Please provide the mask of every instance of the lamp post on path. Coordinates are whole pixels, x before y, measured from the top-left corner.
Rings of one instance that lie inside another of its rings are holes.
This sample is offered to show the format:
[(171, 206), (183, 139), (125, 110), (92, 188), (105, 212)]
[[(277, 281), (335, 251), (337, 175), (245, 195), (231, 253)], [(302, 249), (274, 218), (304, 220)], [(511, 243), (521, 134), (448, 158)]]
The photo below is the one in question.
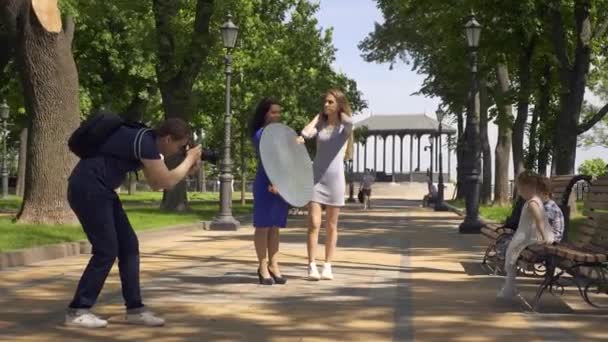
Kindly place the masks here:
[(438, 130), (439, 137), (438, 141), (438, 145), (437, 147), (439, 155), (439, 159), (438, 164), (439, 164), (438, 187), (438, 197), (435, 204), (434, 211), (447, 211), (448, 209), (444, 201), (444, 184), (443, 179), (442, 156), (442, 122), (444, 118), (444, 113), (440, 108), (436, 112), (437, 119), (439, 123)]
[(230, 86), (232, 71), (232, 60), (231, 51), (235, 46), (238, 33), (238, 28), (232, 21), (232, 16), (229, 15), (226, 22), (221, 26), (221, 30), (224, 46), (227, 50), (225, 58), (225, 72), (226, 76), (225, 95), (225, 105), (226, 109), (224, 119), (224, 146), (223, 157), (220, 167), (220, 214), (211, 222), (209, 230), (237, 230), (240, 224), (232, 215), (232, 182), (233, 178), (232, 171), (231, 148), (231, 107), (230, 103), (231, 97), (230, 90)]
[(466, 40), (470, 51), (471, 85), (469, 96), (464, 142), (464, 158), (462, 167), (466, 198), (466, 217), (459, 227), (459, 233), (479, 233), (482, 225), (479, 216), (480, 178), (480, 143), (479, 120), (480, 104), (479, 100), (477, 76), (477, 51), (481, 30), (481, 26), (472, 13), (465, 27)]

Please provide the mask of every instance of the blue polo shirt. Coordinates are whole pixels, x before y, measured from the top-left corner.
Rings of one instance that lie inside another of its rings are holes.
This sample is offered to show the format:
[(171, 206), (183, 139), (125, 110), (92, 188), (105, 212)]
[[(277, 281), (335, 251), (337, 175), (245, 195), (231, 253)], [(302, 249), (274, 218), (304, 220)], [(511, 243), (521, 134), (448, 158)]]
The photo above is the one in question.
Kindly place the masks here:
[(118, 188), (124, 181), (128, 173), (141, 169), (143, 166), (141, 159), (160, 159), (161, 157), (156, 142), (156, 136), (152, 130), (143, 131), (142, 129), (122, 126), (112, 134), (100, 148), (100, 152), (97, 156), (80, 160), (72, 172), (69, 179), (70, 185), (87, 191), (98, 192), (106, 192), (114, 193), (114, 189)]

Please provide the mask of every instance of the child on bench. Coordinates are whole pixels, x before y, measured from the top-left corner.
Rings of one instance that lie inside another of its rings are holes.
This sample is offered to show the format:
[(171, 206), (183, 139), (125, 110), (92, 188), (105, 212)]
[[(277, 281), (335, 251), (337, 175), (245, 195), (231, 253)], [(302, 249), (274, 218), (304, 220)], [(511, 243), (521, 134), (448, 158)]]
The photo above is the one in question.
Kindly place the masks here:
[[(539, 191), (548, 220), (554, 235), (554, 242), (559, 242), (562, 240), (565, 228), (565, 224), (563, 212), (555, 201), (551, 198), (551, 181), (546, 176), (540, 176)], [(522, 209), (526, 201), (521, 197), (519, 195), (512, 213), (503, 227), (516, 231), (520, 220)], [(514, 235), (512, 234), (503, 234), (496, 243), (496, 250), (499, 258), (504, 260), (507, 248)]]
[(526, 201), (523, 207), (517, 230), (507, 248), (504, 267), (507, 275), (504, 286), (502, 287), (497, 296), (498, 298), (509, 299), (517, 296), (517, 291), (515, 283), (517, 271), (517, 261), (521, 252), (527, 247), (534, 244), (544, 243), (551, 244), (555, 240), (555, 235), (549, 221), (542, 198), (549, 192), (548, 185), (548, 181), (539, 175), (529, 171), (526, 171), (521, 173), (517, 179), (517, 187), (519, 195)]

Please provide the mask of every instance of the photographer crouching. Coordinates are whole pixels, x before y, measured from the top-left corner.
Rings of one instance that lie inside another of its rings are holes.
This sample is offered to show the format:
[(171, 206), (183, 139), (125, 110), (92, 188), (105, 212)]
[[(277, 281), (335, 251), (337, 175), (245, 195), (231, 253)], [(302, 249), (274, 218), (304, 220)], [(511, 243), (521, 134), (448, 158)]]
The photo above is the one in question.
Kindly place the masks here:
[[(114, 190), (120, 186), (128, 173), (143, 169), (147, 183), (155, 190), (170, 189), (187, 176), (195, 174), (200, 167), (203, 151), (200, 145), (188, 148), (191, 130), (187, 123), (177, 118), (166, 119), (155, 130), (138, 123), (128, 122), (111, 113), (98, 113), (82, 123), (72, 135), (68, 144), (71, 150), (81, 158), (70, 175), (68, 186), (68, 201), (79, 220), (92, 246), (92, 256), (80, 280), (74, 297), (67, 310), (65, 320), (65, 325), (87, 328), (106, 327), (107, 321), (90, 312), (117, 257), (123, 296), (126, 307), (126, 323), (149, 326), (161, 326), (166, 322), (144, 306), (140, 292), (138, 239), (123, 208), (119, 197)], [(164, 157), (186, 152), (185, 159), (176, 167), (170, 171), (163, 162)]]

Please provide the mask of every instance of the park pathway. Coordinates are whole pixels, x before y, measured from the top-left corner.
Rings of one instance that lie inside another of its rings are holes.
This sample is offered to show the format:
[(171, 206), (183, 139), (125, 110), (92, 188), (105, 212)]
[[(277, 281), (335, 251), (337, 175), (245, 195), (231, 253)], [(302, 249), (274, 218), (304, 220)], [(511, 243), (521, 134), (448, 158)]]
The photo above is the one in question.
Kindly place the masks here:
[(257, 286), (255, 253), (253, 248), (251, 227), (244, 227), (237, 232), (214, 232), (198, 230), (141, 240), (143, 293), (146, 304), (167, 318), (167, 326), (158, 328), (135, 327), (122, 323), (122, 304), (119, 279), (115, 268), (109, 277), (95, 310), (103, 317), (109, 317), (111, 323), (106, 329), (88, 330), (69, 328), (62, 325), (64, 311), (87, 260), (86, 256), (71, 257), (8, 270), (0, 271), (0, 341), (324, 341), (587, 341), (608, 339), (608, 331), (605, 327), (608, 312), (589, 309), (570, 290), (561, 298), (545, 295), (540, 313), (531, 313), (526, 302), (533, 296), (535, 279), (526, 279), (522, 287), (523, 299), (513, 303), (499, 303), (493, 298), (502, 280), (484, 273), (479, 263), (486, 241), (480, 236), (459, 234), (457, 228), (462, 219), (451, 213), (437, 213), (418, 206), (419, 202), (387, 199), (378, 201), (372, 211), (362, 212), (355, 205), (344, 210), (340, 225), (339, 250), (334, 265), (335, 281), (310, 282), (306, 280), (305, 217), (290, 217), (290, 227), (282, 231), (281, 244), (282, 270), (289, 280), (287, 285)]

